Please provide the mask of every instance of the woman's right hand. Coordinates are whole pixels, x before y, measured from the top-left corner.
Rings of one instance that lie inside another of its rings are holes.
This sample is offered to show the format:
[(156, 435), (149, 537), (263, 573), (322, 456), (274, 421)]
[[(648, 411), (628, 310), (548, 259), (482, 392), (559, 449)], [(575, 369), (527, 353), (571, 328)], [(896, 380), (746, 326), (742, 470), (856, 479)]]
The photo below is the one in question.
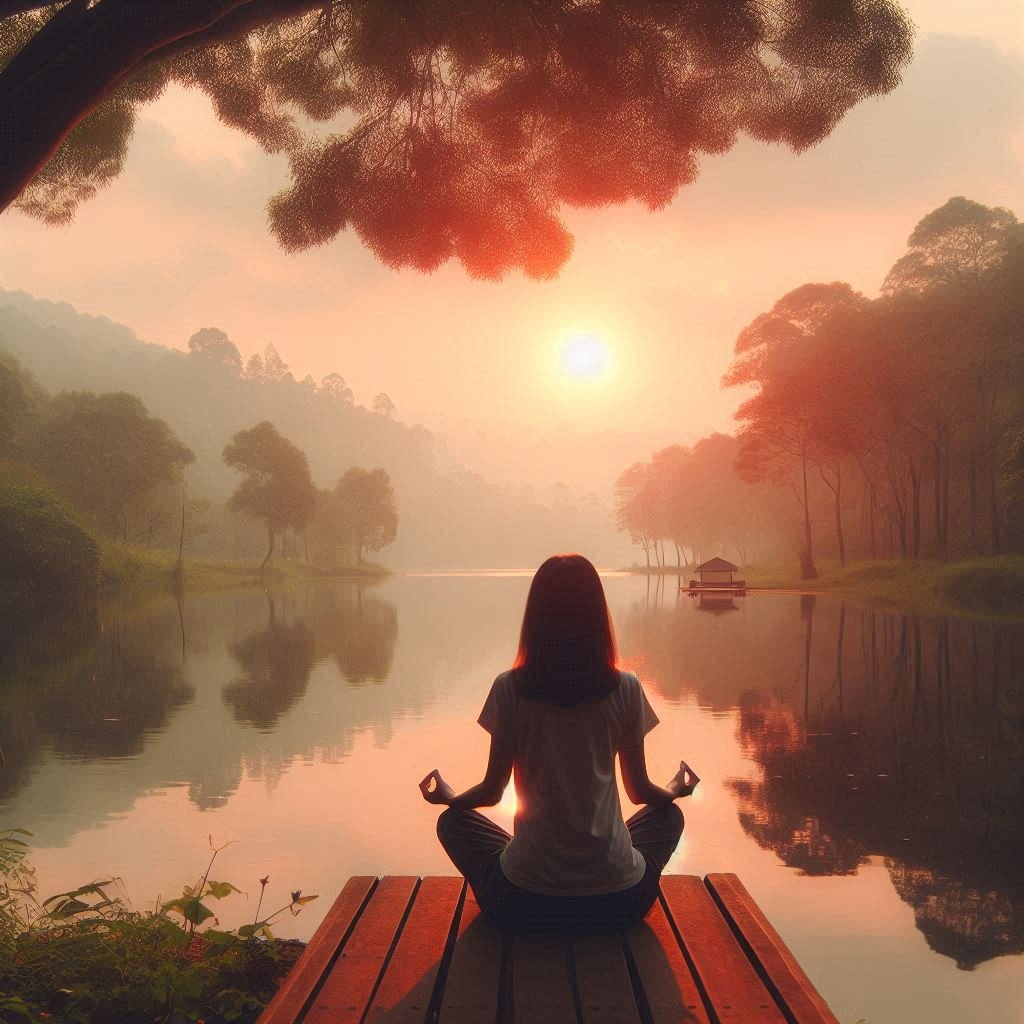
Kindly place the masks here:
[(685, 761), (680, 760), (679, 769), (675, 776), (670, 780), (666, 787), (676, 798), (685, 797), (691, 795), (698, 784), (701, 780)]

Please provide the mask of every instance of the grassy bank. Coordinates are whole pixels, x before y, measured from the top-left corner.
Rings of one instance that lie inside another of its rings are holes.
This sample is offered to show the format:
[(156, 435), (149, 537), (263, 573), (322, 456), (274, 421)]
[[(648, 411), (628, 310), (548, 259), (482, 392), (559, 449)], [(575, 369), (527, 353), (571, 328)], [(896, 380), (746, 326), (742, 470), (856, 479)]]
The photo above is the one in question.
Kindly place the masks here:
[[(171, 552), (109, 542), (103, 542), (100, 568), (100, 591), (104, 594), (165, 589), (173, 584), (177, 557)], [(258, 564), (232, 561), (188, 558), (185, 562), (185, 586), (191, 590), (229, 589), (262, 584)], [(337, 577), (377, 578), (388, 575), (388, 570), (369, 562), (357, 567), (316, 567), (289, 560), (271, 561), (265, 572), (264, 581), (269, 584), (280, 584), (303, 579)]]
[(757, 565), (746, 568), (743, 574), (751, 587), (790, 589), (844, 593), (876, 604), (927, 611), (965, 613), (1017, 617), (1024, 616), (1024, 556), (999, 556), (952, 562), (919, 561), (915, 562), (893, 561), (857, 562), (840, 569), (837, 563), (821, 563), (817, 580), (801, 580), (796, 565)]

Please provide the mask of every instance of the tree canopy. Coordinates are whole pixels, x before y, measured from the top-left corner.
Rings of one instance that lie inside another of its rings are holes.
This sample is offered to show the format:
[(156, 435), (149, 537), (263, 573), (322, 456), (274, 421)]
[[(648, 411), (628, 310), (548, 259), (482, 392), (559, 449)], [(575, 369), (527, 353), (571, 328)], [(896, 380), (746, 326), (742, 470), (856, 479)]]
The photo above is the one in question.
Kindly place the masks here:
[(849, 484), (862, 494), (861, 520), (868, 524), (872, 557), (876, 550), (876, 526), (890, 537), (890, 547), (905, 557), (948, 556), (954, 543), (975, 554), (983, 544), (993, 553), (1002, 549), (1005, 518), (1011, 513), (1013, 473), (1002, 465), (1024, 418), (1020, 397), (1024, 373), (1024, 234), (1013, 213), (955, 196), (919, 221), (908, 241), (908, 249), (886, 276), (881, 297), (871, 302), (844, 283), (805, 285), (787, 294), (740, 333), (726, 385), (752, 385), (756, 391), (740, 405), (738, 469), (748, 479), (774, 479), (791, 483), (800, 508), (803, 531), (801, 550), (808, 576), (814, 573), (813, 524), (823, 505), (832, 509), (840, 563), (845, 559), (844, 504), (849, 504)]
[(342, 476), (335, 487), (334, 493), (344, 509), (344, 517), (349, 527), (356, 551), (357, 561), (361, 563), (363, 550), (376, 551), (393, 542), (397, 535), (398, 516), (394, 501), (394, 494), (389, 475), (383, 468), (368, 470), (354, 466)]
[(137, 396), (124, 392), (97, 394), (90, 392), (63, 392), (52, 399), (37, 438), (40, 464), (81, 509), (92, 515), (99, 524), (114, 536), (127, 537), (129, 503), (155, 488), (176, 478), (182, 469), (194, 460), (194, 453), (180, 441), (165, 421), (149, 415), (144, 403)]
[(539, 279), (555, 274), (571, 252), (572, 240), (559, 214), (562, 205), (593, 206), (636, 200), (655, 210), (697, 177), (701, 155), (727, 152), (740, 134), (802, 150), (822, 140), (857, 102), (895, 88), (911, 54), (912, 25), (895, 0), (838, 0), (828, 4), (773, 0), (419, 0), (171, 0), (142, 4), (114, 0), (1, 0), (0, 10), (0, 210), (11, 204), (50, 223), (70, 220), (78, 205), (118, 176), (124, 164), (138, 109), (173, 83), (207, 93), (220, 120), (289, 159), (290, 182), (268, 202), (270, 229), (287, 251), (323, 244), (350, 227), (383, 263), (429, 270), (455, 258), (474, 276), (495, 278), (516, 267)]
[(189, 338), (188, 348), (191, 355), (232, 369), (240, 373), (242, 369), (242, 359), (239, 350), (224, 331), (218, 328), (203, 327)]

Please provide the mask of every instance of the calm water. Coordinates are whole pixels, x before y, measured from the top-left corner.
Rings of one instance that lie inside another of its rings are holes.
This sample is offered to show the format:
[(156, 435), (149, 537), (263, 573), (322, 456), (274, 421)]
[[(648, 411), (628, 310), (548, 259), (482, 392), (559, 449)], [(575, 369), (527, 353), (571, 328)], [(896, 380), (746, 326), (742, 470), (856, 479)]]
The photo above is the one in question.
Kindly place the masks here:
[[(63, 625), (5, 640), (0, 657), (0, 741), (8, 766), (0, 774), (0, 823), (32, 830), (41, 888), (46, 895), (102, 875), (119, 874), (137, 906), (175, 895), (205, 864), (209, 842), (231, 841), (213, 873), (255, 894), (259, 876), (270, 874), (267, 903), (286, 903), (291, 888), (324, 897), (278, 931), (307, 938), (351, 873), (436, 873), (450, 870), (433, 837), (436, 812), (421, 800), (415, 783), (436, 766), (458, 790), (481, 778), (488, 738), (474, 722), (490, 681), (512, 658), (528, 577), (397, 577), (373, 586), (326, 582), (271, 596), (256, 592), (206, 594), (103, 609), (93, 629)], [(686, 809), (686, 836), (668, 871), (738, 871), (845, 1024), (984, 1021), (1005, 1024), (1024, 1020), (1024, 627), (865, 612), (830, 598), (751, 595), (733, 608), (702, 608), (664, 582), (609, 576), (605, 581), (625, 664), (639, 674), (663, 723), (648, 738), (652, 774), (667, 779), (684, 756), (705, 780)], [(220, 905), (225, 926), (251, 919), (255, 898), (236, 897)], [(495, 816), (509, 825), (513, 798), (509, 793)]]

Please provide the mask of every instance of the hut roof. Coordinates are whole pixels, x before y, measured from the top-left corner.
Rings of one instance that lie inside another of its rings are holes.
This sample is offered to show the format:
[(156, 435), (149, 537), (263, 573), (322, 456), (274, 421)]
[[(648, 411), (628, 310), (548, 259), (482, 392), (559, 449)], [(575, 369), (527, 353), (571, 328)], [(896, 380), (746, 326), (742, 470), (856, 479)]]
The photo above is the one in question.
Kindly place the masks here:
[(739, 567), (717, 556), (696, 567), (697, 571), (737, 571)]

